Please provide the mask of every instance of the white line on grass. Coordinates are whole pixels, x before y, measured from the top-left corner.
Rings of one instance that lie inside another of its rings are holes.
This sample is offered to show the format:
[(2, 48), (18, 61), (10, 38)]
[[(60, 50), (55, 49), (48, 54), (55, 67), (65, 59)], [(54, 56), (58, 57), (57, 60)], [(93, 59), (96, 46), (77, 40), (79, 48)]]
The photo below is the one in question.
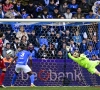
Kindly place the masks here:
[[(90, 86), (35, 86), (38, 87), (92, 87)], [(29, 86), (13, 86), (16, 87), (31, 87)], [(8, 86), (6, 87), (10, 87), (12, 86)]]

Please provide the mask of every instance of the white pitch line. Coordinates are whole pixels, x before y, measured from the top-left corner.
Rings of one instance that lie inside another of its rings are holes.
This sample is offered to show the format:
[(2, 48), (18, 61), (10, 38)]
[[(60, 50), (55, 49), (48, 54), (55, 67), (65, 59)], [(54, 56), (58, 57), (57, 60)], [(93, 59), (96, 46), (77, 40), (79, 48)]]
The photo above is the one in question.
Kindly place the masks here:
[[(38, 87), (92, 87), (90, 86), (35, 86)], [(31, 87), (29, 86), (13, 86), (16, 87)], [(10, 86), (5, 86), (8, 87), (12, 87)]]

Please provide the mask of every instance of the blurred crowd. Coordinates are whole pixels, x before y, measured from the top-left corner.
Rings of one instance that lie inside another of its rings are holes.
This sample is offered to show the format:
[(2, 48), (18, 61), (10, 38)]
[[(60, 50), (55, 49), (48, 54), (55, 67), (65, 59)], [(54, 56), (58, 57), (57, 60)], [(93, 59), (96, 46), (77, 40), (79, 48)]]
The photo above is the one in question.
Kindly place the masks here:
[(82, 29), (76, 28), (68, 28), (68, 26), (65, 30), (63, 29), (59, 30), (58, 27), (54, 26), (53, 27), (46, 25), (38, 26), (40, 25), (35, 26), (33, 31), (29, 33), (25, 32), (25, 30), (24, 26), (20, 26), (20, 28), (18, 32), (17, 33), (13, 32), (13, 31), (9, 25), (8, 27), (10, 28), (5, 28), (7, 29), (2, 31), (4, 32), (3, 39), (4, 44), (3, 53), (3, 57), (6, 57), (6, 51), (10, 49), (13, 53), (13, 57), (20, 49), (19, 46), (22, 45), (23, 45), (28, 48), (26, 49), (32, 53), (32, 56), (33, 60), (38, 59), (68, 59), (67, 54), (68, 53), (66, 49), (68, 47), (70, 47), (70, 50), (71, 52), (76, 51), (80, 51), (78, 52), (83, 53), (90, 59), (91, 59), (95, 60), (100, 58), (100, 44), (98, 40), (98, 36), (97, 33), (98, 29), (97, 24), (91, 24), (86, 28), (84, 28), (84, 32)]
[(88, 19), (92, 19), (96, 18), (96, 19), (100, 17), (100, 1), (98, 0), (0, 0), (0, 18), (16, 18), (16, 19), (20, 18), (25, 19), (37, 18), (41, 19), (39, 18), (45, 19), (49, 18), (50, 19), (55, 18), (59, 18), (72, 19), (70, 18), (79, 19), (85, 18)]

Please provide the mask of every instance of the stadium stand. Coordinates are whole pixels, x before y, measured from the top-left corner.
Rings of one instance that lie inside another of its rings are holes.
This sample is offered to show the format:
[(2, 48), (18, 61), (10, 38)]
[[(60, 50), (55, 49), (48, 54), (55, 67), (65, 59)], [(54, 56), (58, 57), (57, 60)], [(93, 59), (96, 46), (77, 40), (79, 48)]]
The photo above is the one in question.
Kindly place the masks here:
[[(21, 18), (25, 19), (28, 18), (28, 19), (35, 18), (44, 18), (42, 19), (49, 18), (61, 18), (59, 17), (64, 16), (64, 18), (66, 18), (67, 10), (71, 9), (70, 10), (72, 14), (72, 17), (70, 18), (74, 17), (74, 15), (78, 14), (78, 16), (81, 16), (80, 13), (81, 11), (82, 15), (83, 16), (79, 18), (87, 18), (87, 16), (91, 10), (91, 13), (93, 9), (93, 11), (94, 17), (92, 18), (98, 18), (95, 16), (99, 16), (99, 12), (100, 2), (99, 0), (38, 0), (38, 3), (37, 0), (0, 0), (0, 18), (16, 18), (14, 19)], [(77, 16), (76, 19), (78, 18)]]

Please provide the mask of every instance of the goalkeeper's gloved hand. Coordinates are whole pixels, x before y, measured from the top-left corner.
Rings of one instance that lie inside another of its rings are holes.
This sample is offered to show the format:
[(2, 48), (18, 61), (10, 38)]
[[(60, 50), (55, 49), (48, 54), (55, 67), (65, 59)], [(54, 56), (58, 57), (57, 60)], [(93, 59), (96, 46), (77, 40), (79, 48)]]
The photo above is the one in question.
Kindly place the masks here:
[(66, 49), (69, 54), (70, 51), (70, 46), (66, 46)]

